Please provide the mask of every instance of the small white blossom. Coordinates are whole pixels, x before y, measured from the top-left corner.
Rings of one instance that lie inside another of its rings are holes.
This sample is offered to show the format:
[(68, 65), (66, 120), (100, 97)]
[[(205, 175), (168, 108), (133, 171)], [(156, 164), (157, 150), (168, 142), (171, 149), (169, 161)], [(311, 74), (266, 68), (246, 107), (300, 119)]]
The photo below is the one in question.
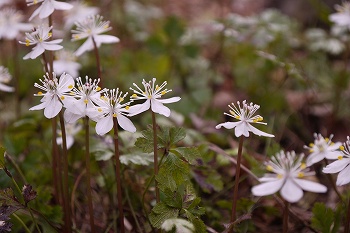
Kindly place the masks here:
[(13, 92), (14, 90), (14, 88), (6, 85), (12, 78), (7, 68), (0, 66), (0, 90), (6, 92)]
[(18, 42), (27, 46), (34, 45), (36, 46), (32, 48), (32, 51), (23, 57), (24, 60), (29, 59), (34, 59), (41, 55), (41, 54), (45, 52), (45, 50), (54, 51), (59, 50), (63, 48), (64, 47), (58, 44), (62, 42), (62, 39), (59, 39), (48, 41), (52, 36), (51, 29), (52, 31), (52, 26), (50, 27), (43, 25), (41, 25), (36, 28), (35, 28), (33, 32), (28, 33), (24, 33), (27, 35), (26, 36), (25, 42), (20, 42), (22, 41)]
[(228, 105), (230, 109), (229, 113), (223, 113), (237, 120), (237, 122), (227, 122), (216, 125), (216, 129), (220, 129), (222, 127), (229, 129), (235, 128), (235, 136), (238, 137), (242, 136), (249, 137), (249, 131), (259, 136), (274, 137), (274, 135), (266, 133), (252, 126), (250, 123), (262, 124), (266, 125), (266, 123), (262, 122), (263, 118), (259, 115), (254, 116), (255, 112), (261, 107), (259, 105), (251, 103), (249, 104), (246, 103), (245, 99), (242, 104), (237, 100), (237, 108), (232, 102), (232, 105)]
[(4, 5), (12, 3), (13, 0), (1, 0), (0, 3), (0, 7), (2, 7)]
[(34, 86), (46, 92), (46, 94), (40, 91), (34, 96), (39, 96), (44, 97), (40, 100), (41, 104), (34, 106), (28, 110), (39, 110), (44, 109), (44, 116), (50, 119), (56, 116), (62, 109), (63, 105), (66, 101), (70, 101), (71, 98), (70, 93), (74, 86), (74, 79), (68, 74), (62, 74), (58, 80), (55, 73), (53, 71), (51, 80), (48, 73), (42, 77), (44, 78), (39, 81), (43, 84), (41, 85), (35, 82)]
[(59, 75), (65, 72), (73, 76), (73, 77), (77, 77), (79, 74), (79, 69), (81, 68), (81, 64), (77, 62), (76, 61), (76, 57), (72, 52), (65, 50), (61, 50), (55, 53), (55, 58), (56, 58), (53, 62), (53, 69), (55, 73)]
[(330, 15), (329, 18), (330, 21), (340, 26), (343, 26), (348, 28), (349, 30), (350, 28), (350, 2), (343, 2), (343, 4), (341, 5), (335, 5), (335, 9), (339, 12)]
[(337, 186), (341, 186), (349, 183), (350, 181), (350, 137), (348, 136), (346, 142), (342, 145), (339, 148), (341, 152), (339, 153), (338, 160), (335, 161), (323, 168), (323, 172), (326, 173), (337, 173), (339, 172), (336, 183)]
[(326, 158), (327, 159), (337, 159), (339, 155), (339, 152), (335, 150), (337, 150), (341, 144), (340, 142), (336, 142), (336, 143), (332, 142), (333, 134), (332, 136), (331, 134), (329, 138), (325, 138), (320, 134), (316, 134), (315, 132), (314, 137), (315, 138), (314, 142), (309, 144), (309, 146), (304, 146), (305, 149), (308, 149), (311, 154), (307, 157), (306, 164), (308, 166), (310, 166)]
[(147, 82), (143, 79), (142, 84), (144, 86), (144, 90), (139, 87), (134, 83), (132, 84), (138, 89), (129, 88), (135, 92), (131, 97), (134, 100), (147, 100), (142, 104), (134, 105), (130, 107), (130, 112), (129, 116), (133, 116), (141, 113), (151, 108), (153, 112), (169, 117), (171, 112), (169, 108), (163, 105), (164, 104), (177, 102), (182, 98), (178, 97), (174, 97), (166, 99), (162, 99), (162, 96), (167, 93), (173, 91), (165, 88), (167, 81), (163, 82), (160, 86), (156, 85), (155, 86), (156, 78), (153, 78), (152, 81)]
[(100, 47), (102, 43), (116, 43), (120, 41), (117, 37), (109, 35), (99, 35), (111, 30), (110, 23), (109, 21), (103, 21), (103, 17), (99, 15), (94, 15), (86, 18), (82, 21), (76, 22), (76, 29), (72, 31), (72, 41), (75, 41), (88, 38), (77, 50), (75, 53), (77, 57), (78, 56), (82, 55), (84, 52), (93, 50), (94, 48), (93, 39), (95, 42), (97, 47)]
[(35, 5), (41, 3), (41, 4), (33, 13), (29, 19), (30, 22), (34, 17), (39, 16), (40, 19), (43, 19), (49, 17), (54, 11), (55, 10), (69, 10), (73, 7), (71, 4), (63, 2), (61, 2), (53, 0), (26, 0), (27, 6)]
[(95, 107), (93, 103), (99, 100), (101, 92), (105, 92), (107, 90), (102, 90), (98, 85), (99, 79), (92, 80), (90, 77), (90, 79), (86, 76), (84, 84), (80, 77), (76, 79), (78, 88), (73, 88), (70, 93), (79, 99), (71, 99), (71, 101), (65, 103), (66, 109), (64, 115), (65, 119), (68, 123), (72, 123), (83, 117), (87, 115), (87, 109)]
[(71, 10), (67, 11), (65, 11), (65, 28), (68, 29), (72, 27), (75, 23), (76, 22), (89, 16), (97, 14), (99, 11), (100, 10), (96, 7), (92, 7), (88, 6), (85, 2), (78, 0), (71, 2), (71, 3), (73, 7)]
[(184, 219), (175, 218), (171, 218), (166, 220), (162, 223), (161, 228), (166, 231), (171, 231), (174, 227), (175, 229), (175, 233), (191, 233), (195, 232), (195, 228), (193, 224), (190, 222)]
[(5, 38), (3, 39), (11, 40), (15, 39), (20, 31), (27, 31), (31, 30), (32, 26), (31, 24), (26, 23), (22, 23), (23, 19), (23, 16), (21, 12), (17, 11), (13, 8), (5, 8), (1, 10), (0, 11), (0, 39)]
[(99, 135), (103, 135), (109, 132), (113, 128), (114, 118), (116, 118), (118, 123), (121, 128), (127, 131), (132, 132), (136, 132), (136, 128), (133, 124), (126, 116), (128, 112), (130, 102), (122, 103), (127, 95), (127, 93), (124, 94), (117, 89), (113, 89), (106, 93), (97, 100), (95, 100), (96, 107), (87, 109), (87, 113), (89, 117), (93, 120), (97, 122), (96, 127), (96, 133)]
[(265, 174), (262, 178), (258, 179), (262, 183), (253, 187), (252, 190), (253, 195), (258, 196), (265, 196), (273, 194), (279, 191), (283, 199), (291, 203), (298, 202), (302, 198), (303, 194), (303, 190), (306, 191), (319, 193), (323, 193), (327, 191), (327, 187), (323, 185), (303, 178), (308, 176), (312, 176), (316, 173), (310, 171), (307, 167), (305, 163), (301, 163), (304, 156), (302, 153), (298, 158), (294, 151), (288, 152), (281, 151), (281, 152), (276, 154), (271, 160), (266, 163), (266, 168), (270, 173)]
[[(67, 123), (69, 124), (65, 124), (66, 140), (67, 149), (71, 148), (75, 141), (74, 136), (80, 132), (82, 128), (82, 125), (80, 124), (75, 123), (71, 124)], [(59, 135), (56, 140), (58, 145), (62, 145), (63, 143), (62, 133), (61, 130), (57, 130), (57, 134)]]

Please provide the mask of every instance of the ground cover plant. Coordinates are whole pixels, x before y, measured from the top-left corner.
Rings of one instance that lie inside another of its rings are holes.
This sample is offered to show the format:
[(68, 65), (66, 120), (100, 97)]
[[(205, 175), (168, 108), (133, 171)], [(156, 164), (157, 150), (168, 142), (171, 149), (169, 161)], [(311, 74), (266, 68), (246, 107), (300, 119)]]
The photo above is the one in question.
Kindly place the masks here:
[(128, 0), (120, 1), (0, 0), (0, 232), (68, 232), (179, 232), (350, 232), (350, 183), (349, 78), (350, 3), (346, 1), (327, 5), (321, 1), (309, 1), (308, 5), (315, 13), (311, 24), (283, 13), (281, 4), (264, 5), (243, 1), (207, 1), (179, 2)]

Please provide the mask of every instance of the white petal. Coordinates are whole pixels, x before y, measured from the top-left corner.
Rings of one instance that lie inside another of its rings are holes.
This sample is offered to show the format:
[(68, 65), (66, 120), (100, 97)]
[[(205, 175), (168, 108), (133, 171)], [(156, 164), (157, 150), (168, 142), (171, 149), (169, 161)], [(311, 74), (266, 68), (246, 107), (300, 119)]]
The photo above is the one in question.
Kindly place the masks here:
[(350, 181), (350, 166), (348, 166), (342, 170), (338, 175), (336, 183), (337, 186), (341, 186), (349, 183)]
[(303, 194), (303, 192), (301, 188), (297, 185), (291, 179), (287, 179), (280, 192), (281, 196), (287, 201), (291, 203), (297, 202), (298, 201), (302, 198)]
[(47, 1), (47, 0), (43, 2), (41, 6), (42, 7), (39, 15), (39, 18), (43, 19), (46, 18), (53, 13), (54, 9), (54, 7), (51, 3), (51, 1)]
[(48, 104), (50, 102), (42, 102), (41, 104), (34, 106), (28, 110), (41, 110), (45, 108)]
[(251, 124), (247, 123), (246, 122), (249, 131), (250, 131), (256, 135), (260, 136), (269, 137), (275, 137), (274, 135), (266, 133), (252, 126)]
[(302, 179), (295, 178), (294, 181), (298, 185), (304, 190), (306, 191), (320, 193), (325, 193), (327, 191), (327, 187), (323, 185), (316, 182), (311, 181)]
[(54, 96), (49, 102), (47, 106), (44, 110), (44, 114), (46, 118), (50, 119), (54, 117), (61, 111), (62, 107), (62, 103), (59, 101), (57, 96)]
[(106, 35), (95, 35), (94, 37), (95, 41), (99, 48), (102, 43), (116, 43), (120, 41), (119, 38), (115, 37), (116, 36)]
[(40, 11), (41, 11), (42, 5), (38, 7), (33, 13), (30, 17), (29, 20), (30, 22), (35, 16), (39, 15)]
[(45, 49), (39, 44), (38, 45), (34, 47), (30, 53), (30, 57), (31, 59), (35, 59), (40, 55), (43, 53), (44, 53)]
[(325, 167), (324, 167), (322, 171), (325, 173), (336, 173), (342, 170), (350, 163), (350, 159), (348, 158), (344, 158), (340, 160), (337, 160), (333, 162)]
[(142, 104), (139, 104), (131, 106), (130, 107), (128, 111), (129, 111), (128, 117), (129, 116), (134, 116), (148, 110), (150, 107), (150, 101), (149, 99), (147, 100)]
[(242, 136), (242, 135), (246, 137), (249, 137), (249, 130), (248, 126), (249, 124), (245, 122), (240, 121), (240, 124), (237, 124), (236, 128), (235, 126), (235, 136), (238, 137)]
[(74, 81), (73, 77), (69, 74), (64, 73), (60, 76), (59, 81), (59, 83), (58, 88), (62, 94), (62, 92), (66, 92), (72, 89), (73, 88), (69, 88), (69, 86), (74, 86)]
[(71, 148), (74, 143), (74, 137), (70, 135), (67, 135), (66, 140), (67, 149)]
[(64, 113), (64, 118), (67, 123), (73, 123), (75, 122), (82, 117), (84, 117), (80, 114), (75, 114), (71, 112), (67, 109), (66, 109)]
[[(330, 151), (332, 152), (327, 151), (325, 153), (324, 151), (325, 157), (326, 158), (332, 160), (334, 160), (338, 158), (338, 157), (342, 155), (340, 151)], [(339, 147), (338, 145), (337, 150)]]
[(42, 43), (42, 47), (46, 50), (53, 51), (59, 50), (63, 48), (63, 46), (56, 44)]
[(97, 122), (96, 127), (96, 133), (99, 135), (103, 135), (109, 132), (113, 127), (113, 119), (112, 115), (107, 115), (109, 116), (103, 117)]
[(3, 84), (1, 82), (0, 84), (0, 90), (6, 92), (13, 92), (14, 90), (14, 88)]
[(118, 114), (117, 118), (118, 124), (119, 124), (121, 128), (125, 130), (133, 133), (136, 132), (136, 129), (134, 125), (131, 121), (131, 120), (124, 116), (120, 114)]
[(277, 192), (282, 187), (284, 180), (285, 179), (281, 179), (275, 178), (274, 181), (265, 182), (260, 184), (253, 187), (252, 188), (252, 194), (256, 196), (264, 196), (273, 194)]
[(231, 129), (235, 127), (240, 123), (242, 122), (226, 122), (224, 123), (219, 124), (214, 128), (219, 129), (222, 127), (226, 128), (227, 129)]
[(179, 97), (171, 97), (173, 98), (162, 99), (158, 99), (158, 101), (164, 104), (177, 102), (181, 100), (181, 98)]
[(167, 117), (169, 117), (171, 112), (169, 108), (165, 106), (160, 102), (158, 100), (152, 99), (151, 100), (151, 108), (153, 112), (161, 114)]
[(83, 54), (84, 52), (93, 50), (94, 46), (91, 38), (89, 37), (75, 52), (74, 54), (77, 56), (79, 56)]
[(73, 8), (73, 5), (69, 4), (69, 3), (54, 1), (52, 1), (52, 3), (55, 9), (60, 10), (69, 10)]
[(306, 164), (308, 167), (324, 159), (324, 153), (312, 153), (307, 157)]

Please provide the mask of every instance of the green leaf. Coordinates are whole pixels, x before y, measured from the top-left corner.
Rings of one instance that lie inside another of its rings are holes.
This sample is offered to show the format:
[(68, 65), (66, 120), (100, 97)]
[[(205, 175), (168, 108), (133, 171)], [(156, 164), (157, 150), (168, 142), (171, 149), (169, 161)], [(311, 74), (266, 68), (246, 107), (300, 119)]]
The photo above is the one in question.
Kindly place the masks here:
[(12, 189), (10, 188), (5, 188), (7, 189), (0, 190), (0, 204), (3, 205), (20, 205), (20, 204), (14, 194)]
[(149, 153), (136, 153), (132, 154), (127, 154), (120, 156), (120, 162), (123, 164), (127, 165), (131, 164), (140, 165), (144, 165), (146, 166), (152, 163), (153, 163), (153, 154)]
[(316, 229), (321, 231), (323, 233), (330, 233), (332, 230), (332, 228), (334, 220), (334, 213), (332, 209), (327, 207), (326, 207), (324, 203), (315, 203), (315, 204), (312, 210), (313, 216), (311, 220), (311, 223), (312, 227)]
[(206, 233), (207, 231), (206, 232), (206, 227), (202, 220), (195, 216), (191, 213), (188, 211), (186, 211), (186, 216), (191, 223), (193, 223), (193, 224), (195, 228), (195, 232), (198, 233)]
[(160, 228), (163, 222), (168, 219), (173, 218), (177, 218), (178, 216), (179, 210), (175, 208), (168, 206), (162, 202), (159, 202), (152, 210), (151, 214), (149, 215), (149, 219), (153, 227), (158, 228)]
[(4, 155), (5, 157), (5, 150), (6, 152), (5, 148), (0, 146), (0, 169), (4, 169), (5, 167), (5, 160)]
[(160, 167), (158, 175), (157, 174), (156, 179), (158, 182), (159, 188), (162, 190), (169, 189), (172, 191), (176, 190), (178, 185), (182, 184), (188, 181), (190, 172), (189, 165), (185, 162), (177, 157), (174, 153), (170, 153), (169, 154), (166, 158), (166, 160), (162, 166)]
[(146, 153), (150, 153), (153, 152), (153, 133), (152, 128), (149, 127), (148, 129), (142, 131), (142, 137), (136, 139), (135, 146), (139, 148), (144, 152)]
[(182, 192), (177, 191), (173, 192), (169, 189), (166, 189), (164, 192), (165, 198), (163, 200), (166, 205), (179, 209), (183, 208), (182, 207)]
[(198, 164), (197, 160), (200, 159), (201, 156), (197, 148), (193, 147), (180, 147), (173, 149), (170, 151), (181, 156), (187, 161), (188, 161), (188, 163), (192, 165), (196, 165)]

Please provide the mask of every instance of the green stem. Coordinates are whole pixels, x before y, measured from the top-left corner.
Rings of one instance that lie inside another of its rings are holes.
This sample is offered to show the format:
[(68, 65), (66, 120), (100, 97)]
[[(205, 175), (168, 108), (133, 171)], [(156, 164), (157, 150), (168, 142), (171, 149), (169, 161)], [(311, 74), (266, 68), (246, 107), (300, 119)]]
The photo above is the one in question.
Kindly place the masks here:
[(17, 163), (14, 160), (11, 155), (6, 152), (5, 153), (5, 157), (11, 164), (15, 169), (16, 171), (19, 175), (23, 183), (29, 183), (26, 180), (26, 179), (22, 171), (19, 167)]
[[(238, 194), (238, 189), (240, 177), (240, 169), (241, 165), (242, 153), (243, 146), (244, 136), (241, 136), (239, 141), (239, 145), (237, 159), (236, 171), (235, 180), (234, 190), (233, 197), (232, 209), (231, 216), (231, 223), (235, 222), (236, 218), (236, 213)], [(233, 227), (230, 232), (231, 233), (233, 233)]]
[(70, 198), (69, 197), (69, 193), (68, 172), (68, 155), (66, 139), (65, 123), (64, 122), (63, 114), (62, 110), (59, 114), (59, 119), (61, 128), (62, 136), (62, 145), (63, 149), (62, 150), (63, 152), (62, 156), (63, 166), (63, 189), (64, 201), (65, 211), (64, 209), (65, 217), (65, 226), (67, 230), (68, 233), (72, 232), (71, 216), (71, 212), (69, 202)]
[(86, 146), (85, 155), (86, 165), (87, 191), (89, 211), (89, 215), (91, 231), (93, 233), (97, 232), (95, 230), (94, 218), (93, 211), (92, 195), (91, 182), (90, 162), (89, 142), (89, 119), (86, 115), (85, 120), (85, 148)]
[(349, 233), (350, 231), (349, 231), (350, 215), (350, 199), (349, 197), (347, 208), (347, 212), (344, 228), (344, 233)]
[[(152, 110), (152, 116), (153, 134), (153, 139), (154, 157), (154, 173), (155, 177), (158, 175), (158, 153), (157, 136), (157, 128), (155, 114)], [(159, 192), (158, 183), (155, 178), (155, 184), (156, 199), (156, 203), (159, 203), (160, 201), (160, 196)]]
[(288, 231), (288, 225), (289, 209), (289, 203), (285, 200), (284, 199), (284, 204), (283, 219), (283, 233), (287, 233)]
[(32, 219), (36, 227), (36, 229), (37, 229), (39, 233), (41, 233), (41, 231), (35, 219), (31, 209), (32, 208), (28, 207), (27, 208), (29, 211)]
[(116, 171), (117, 191), (117, 197), (119, 214), (120, 222), (120, 231), (121, 233), (125, 233), (124, 219), (123, 204), (122, 199), (123, 201), (122, 194), (121, 180), (120, 175), (121, 175), (120, 162), (119, 146), (118, 133), (118, 125), (116, 117), (113, 117), (114, 138), (115, 153), (116, 167)]
[(30, 230), (22, 220), (17, 214), (13, 213), (12, 216), (14, 216), (21, 224), (27, 233), (32, 233)]

